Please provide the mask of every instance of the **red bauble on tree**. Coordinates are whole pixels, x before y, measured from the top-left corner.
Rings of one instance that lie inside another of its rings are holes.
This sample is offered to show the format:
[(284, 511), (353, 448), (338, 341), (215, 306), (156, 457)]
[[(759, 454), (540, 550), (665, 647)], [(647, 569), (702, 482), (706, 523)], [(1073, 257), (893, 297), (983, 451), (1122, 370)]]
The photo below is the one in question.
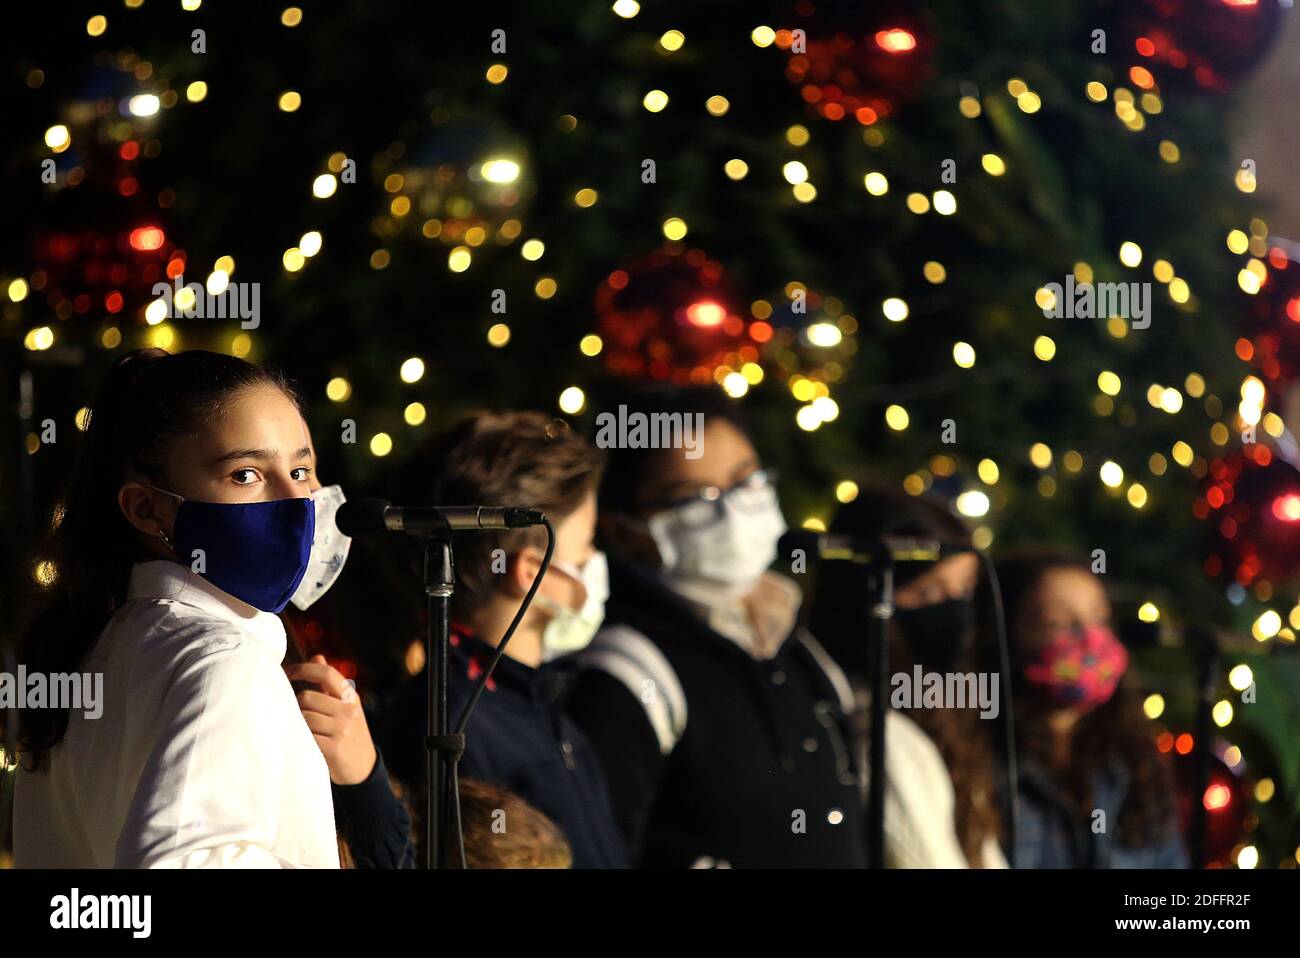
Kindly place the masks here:
[(1276, 587), (1300, 577), (1300, 471), (1274, 454), (1266, 444), (1248, 443), (1241, 451), (1213, 460), (1209, 466), (1206, 488), (1193, 507), (1196, 515), (1212, 524), (1216, 540), (1205, 566), (1208, 574), (1233, 580), (1245, 587), (1264, 581)]
[(733, 364), (743, 353), (757, 357), (757, 348), (726, 289), (722, 266), (701, 251), (666, 247), (611, 273), (599, 287), (595, 299), (599, 333), (604, 341), (607, 368), (620, 377), (666, 380), (681, 385), (714, 381), (718, 368)]
[(1296, 382), (1300, 369), (1300, 263), (1279, 246), (1274, 245), (1266, 257), (1266, 272), (1256, 295), (1242, 297), (1246, 302), (1244, 325), (1250, 344), (1249, 350), (1238, 353), (1246, 354), (1264, 378), (1277, 388), (1284, 388)]
[(1259, 63), (1277, 31), (1281, 11), (1278, 0), (1143, 0), (1126, 4), (1121, 26), (1124, 39), (1121, 49), (1127, 65), (1136, 64), (1150, 71), (1156, 82), (1226, 93)]
[(889, 116), (900, 104), (916, 96), (930, 78), (933, 37), (913, 7), (894, 5), (869, 5), (843, 0), (803, 0), (796, 4), (788, 26), (777, 32), (775, 44), (791, 54), (785, 73), (814, 112), (825, 119), (835, 121), (850, 119), (867, 126)]

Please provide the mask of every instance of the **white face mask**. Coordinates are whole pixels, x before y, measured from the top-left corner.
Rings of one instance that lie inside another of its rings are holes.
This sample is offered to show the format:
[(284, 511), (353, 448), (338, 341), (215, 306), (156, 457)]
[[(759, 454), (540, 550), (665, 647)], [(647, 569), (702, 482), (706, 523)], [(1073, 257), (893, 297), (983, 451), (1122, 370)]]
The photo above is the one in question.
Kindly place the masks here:
[(661, 574), (670, 581), (686, 585), (705, 585), (737, 598), (748, 594), (777, 556), (778, 541), (787, 529), (774, 489), (769, 487), (751, 494), (751, 504), (742, 512), (729, 498), (723, 501), (724, 517), (710, 525), (694, 526), (684, 524), (675, 509), (662, 512), (647, 520), (648, 531), (657, 545), (662, 565)]
[(606, 601), (609, 594), (607, 561), (603, 552), (595, 552), (581, 568), (558, 560), (552, 560), (551, 568), (566, 574), (583, 585), (586, 597), (581, 609), (572, 609), (539, 594), (534, 599), (542, 607), (553, 615), (542, 631), (542, 661), (550, 661), (560, 656), (582, 650), (592, 641), (604, 619)]
[(346, 499), (340, 485), (319, 488), (313, 494), (315, 513), (315, 529), (307, 567), (302, 579), (289, 601), (300, 610), (306, 610), (330, 589), (341, 572), (349, 552), (351, 539), (340, 532), (335, 523), (335, 515)]

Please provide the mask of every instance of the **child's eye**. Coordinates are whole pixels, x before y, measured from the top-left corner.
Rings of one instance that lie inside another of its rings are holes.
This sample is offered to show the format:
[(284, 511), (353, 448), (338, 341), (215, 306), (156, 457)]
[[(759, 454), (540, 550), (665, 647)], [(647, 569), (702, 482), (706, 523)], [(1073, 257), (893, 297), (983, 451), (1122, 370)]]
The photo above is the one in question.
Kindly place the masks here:
[(257, 481), (258, 476), (256, 470), (249, 468), (236, 470), (231, 477), (237, 484), (246, 485)]
[(299, 467), (291, 471), (291, 477), (297, 482), (304, 482), (308, 481), (312, 471), (310, 467)]

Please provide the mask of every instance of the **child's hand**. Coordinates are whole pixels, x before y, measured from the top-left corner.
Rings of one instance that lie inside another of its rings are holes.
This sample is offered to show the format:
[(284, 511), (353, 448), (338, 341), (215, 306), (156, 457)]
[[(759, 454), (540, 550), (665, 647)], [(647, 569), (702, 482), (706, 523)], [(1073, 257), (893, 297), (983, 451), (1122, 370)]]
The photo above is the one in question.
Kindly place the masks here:
[(353, 686), (320, 655), (314, 655), (309, 662), (285, 665), (285, 672), (290, 681), (311, 683), (314, 687), (298, 692), (297, 699), (304, 718), (326, 760), (332, 782), (339, 785), (355, 785), (367, 779), (375, 766), (377, 755), (359, 698)]

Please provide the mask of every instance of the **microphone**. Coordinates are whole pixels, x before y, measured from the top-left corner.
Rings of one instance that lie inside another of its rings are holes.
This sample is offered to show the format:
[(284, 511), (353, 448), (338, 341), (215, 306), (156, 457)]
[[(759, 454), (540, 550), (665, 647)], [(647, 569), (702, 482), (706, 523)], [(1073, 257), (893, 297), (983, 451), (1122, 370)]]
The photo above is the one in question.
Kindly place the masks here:
[(781, 554), (787, 555), (797, 548), (824, 561), (848, 561), (860, 563), (919, 561), (934, 562), (951, 555), (975, 551), (969, 540), (955, 540), (932, 536), (901, 536), (897, 535), (859, 536), (848, 534), (818, 533), (807, 530), (791, 530), (782, 536), (778, 546)]
[(444, 507), (426, 506), (394, 506), (385, 500), (374, 497), (346, 501), (334, 516), (337, 527), (345, 536), (358, 537), (381, 535), (390, 532), (403, 532), (416, 535), (444, 534), (460, 530), (503, 530), (544, 524), (542, 511), (518, 507), (463, 506)]

